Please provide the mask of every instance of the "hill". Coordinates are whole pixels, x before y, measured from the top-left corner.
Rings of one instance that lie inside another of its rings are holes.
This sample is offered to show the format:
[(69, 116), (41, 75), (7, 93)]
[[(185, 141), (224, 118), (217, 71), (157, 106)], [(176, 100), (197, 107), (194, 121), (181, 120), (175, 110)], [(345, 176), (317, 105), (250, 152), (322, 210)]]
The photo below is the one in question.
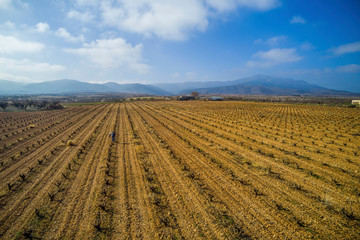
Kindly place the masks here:
[(0, 80), (1, 89), (0, 90), (0, 94), (60, 94), (83, 93), (111, 93), (115, 92), (122, 93), (141, 94), (152, 95), (170, 95), (170, 93), (163, 90), (159, 88), (149, 85), (134, 83), (136, 84), (119, 84), (114, 82), (110, 82), (102, 84), (97, 84), (78, 81), (77, 80), (61, 79), (63, 80), (48, 81), (37, 83), (25, 84), (27, 83), (17, 83), (9, 81)]
[(288, 78), (281, 78), (262, 75), (256, 75), (251, 77), (239, 79), (231, 81), (197, 82), (169, 83), (162, 83), (150, 85), (136, 83), (130, 84), (119, 84), (115, 82), (109, 82), (102, 84), (84, 82), (66, 79), (36, 83), (22, 83), (0, 80), (0, 94), (62, 94), (93, 93), (121, 93), (134, 94), (157, 95), (174, 95), (187, 94), (196, 91), (203, 95), (211, 94), (228, 95), (295, 95), (324, 96), (360, 96), (360, 93), (354, 93), (330, 89), (300, 80), (296, 80)]
[(232, 81), (224, 82), (220, 82), (221, 86), (211, 87), (197, 88), (185, 89), (179, 92), (182, 94), (187, 94), (191, 92), (196, 91), (202, 94), (215, 94), (226, 95), (230, 94), (235, 95), (301, 95), (324, 96), (345, 96), (360, 95), (360, 94), (337, 90), (329, 89), (313, 84), (307, 82), (302, 80), (297, 80), (286, 78), (278, 78), (262, 75), (258, 75), (251, 77)]

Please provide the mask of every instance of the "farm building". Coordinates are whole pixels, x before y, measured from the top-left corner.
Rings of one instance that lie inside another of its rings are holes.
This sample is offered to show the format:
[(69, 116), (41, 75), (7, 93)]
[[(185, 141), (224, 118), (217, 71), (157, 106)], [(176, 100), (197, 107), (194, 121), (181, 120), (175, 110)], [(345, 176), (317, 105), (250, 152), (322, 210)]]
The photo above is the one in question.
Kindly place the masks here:
[(212, 98), (211, 96), (209, 100), (214, 101), (223, 101), (223, 97), (212, 96)]
[(360, 100), (352, 100), (352, 104), (355, 104), (360, 105)]
[(195, 97), (193, 96), (179, 96), (177, 99), (180, 101), (195, 100)]

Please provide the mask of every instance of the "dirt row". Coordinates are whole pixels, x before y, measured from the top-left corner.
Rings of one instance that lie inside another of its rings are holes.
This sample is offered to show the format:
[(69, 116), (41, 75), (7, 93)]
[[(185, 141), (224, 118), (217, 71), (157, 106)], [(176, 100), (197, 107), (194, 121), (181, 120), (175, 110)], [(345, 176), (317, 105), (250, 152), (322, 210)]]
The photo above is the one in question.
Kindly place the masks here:
[[(26, 139), (8, 146), (1, 156), (0, 177), (0, 238), (5, 239), (285, 239), (358, 239), (360, 226), (359, 162), (352, 152), (360, 146), (356, 141), (357, 135), (351, 135), (355, 119), (344, 119), (330, 108), (318, 108), (296, 105), (273, 104), (200, 102), (185, 103), (165, 102), (152, 102), (117, 103), (73, 108), (53, 113), (48, 120), (43, 113), (25, 114), (13, 117), (7, 113), (6, 120), (20, 121), (19, 128), (27, 130), (15, 135)], [(34, 122), (41, 123), (46, 127), (40, 132), (25, 128)], [(344, 115), (349, 118), (357, 113), (346, 109)], [(114, 130), (117, 141), (112, 141), (108, 134)], [(343, 120), (343, 123), (331, 123), (331, 119)], [(66, 146), (69, 140), (73, 142), (74, 146)], [(321, 119), (327, 126), (318, 125)], [(318, 147), (323, 153), (316, 153)], [(343, 145), (342, 152), (337, 148)], [(318, 132), (312, 136), (311, 131)]]
[[(255, 194), (248, 195), (243, 193), (244, 190), (242, 186), (231, 180), (231, 176), (229, 176), (213, 163), (210, 158), (206, 157), (197, 150), (190, 146), (180, 138), (172, 131), (166, 128), (167, 124), (143, 113), (145, 120), (153, 125), (155, 129), (160, 129), (158, 133), (175, 154), (180, 157), (193, 174), (195, 174), (194, 179), (199, 179), (203, 188), (208, 190), (210, 195), (215, 197), (215, 199), (219, 199), (227, 210), (225, 215), (232, 218), (236, 227), (244, 225), (248, 232), (256, 233), (258, 237), (263, 236), (273, 237), (279, 234), (286, 236), (295, 236), (292, 234), (301, 234), (301, 229), (297, 229), (296, 223), (288, 222), (285, 226), (285, 222), (271, 212), (267, 211), (265, 206), (252, 198), (259, 196)], [(294, 228), (298, 231), (293, 232)], [(307, 234), (304, 231), (302, 234)], [(286, 225), (292, 225), (291, 227)]]
[[(346, 203), (343, 199), (343, 191), (329, 192), (329, 187), (325, 187), (326, 192), (320, 198), (315, 195), (324, 188), (321, 184), (315, 190), (313, 185), (315, 181), (312, 179), (303, 182), (304, 174), (297, 173), (298, 177), (292, 173), (289, 176), (293, 179), (291, 187), (299, 191), (294, 191), (287, 186), (288, 184), (277, 185), (275, 180), (271, 180), (270, 176), (274, 177), (281, 183), (289, 181), (289, 179), (280, 179), (278, 169), (271, 165), (270, 168), (265, 168), (266, 174), (257, 173), (259, 167), (250, 169), (250, 173), (259, 175), (257, 178), (259, 182), (263, 182), (263, 193), (260, 195), (267, 195), (266, 198), (270, 198), (269, 202), (275, 199), (276, 206), (282, 210), (289, 209), (293, 211), (291, 215), (296, 214), (295, 221), (301, 226), (310, 230), (312, 226), (316, 227), (318, 234), (331, 234), (330, 227), (333, 227), (333, 232), (340, 234), (344, 234), (338, 227), (342, 228), (346, 233), (351, 235), (354, 227), (357, 226), (356, 221), (348, 221), (355, 217), (352, 214), (358, 215), (356, 206), (358, 205), (358, 197), (347, 198)], [(171, 128), (176, 129), (176, 132), (180, 132), (181, 126), (173, 126), (178, 123), (181, 125), (186, 125), (186, 123), (181, 123), (178, 115), (174, 122), (166, 122), (166, 117), (158, 120)], [(193, 135), (192, 145), (196, 145), (196, 141), (200, 141), (198, 129), (196, 134), (192, 134), (188, 128), (188, 132), (182, 136), (189, 136)], [(201, 150), (210, 153), (209, 157), (215, 156), (211, 149), (204, 144)], [(234, 171), (240, 167), (235, 165), (226, 168), (233, 170), (229, 173), (234, 176)], [(295, 205), (284, 204), (283, 198), (290, 202), (295, 202)], [(217, 135), (208, 137), (213, 144)], [(231, 159), (231, 156), (223, 155), (221, 159)], [(283, 196), (279, 197), (279, 189), (283, 189)], [(229, 166), (229, 161), (223, 161), (221, 164)], [(221, 141), (221, 146), (229, 146), (226, 142)], [(273, 188), (276, 192), (270, 193), (274, 190), (269, 191), (265, 188)], [(266, 182), (266, 178), (260, 175), (266, 175), (270, 180)], [(303, 188), (304, 183), (312, 188)], [(317, 224), (318, 221), (323, 222), (323, 226)], [(333, 216), (334, 212), (338, 214), (338, 218)], [(287, 177), (282, 170), (281, 176)], [(301, 204), (301, 207), (296, 207), (296, 204)], [(317, 217), (314, 216), (314, 212), (317, 212)], [(255, 156), (247, 156), (247, 158), (252, 158)], [(329, 196), (334, 199), (327, 200)], [(349, 200), (353, 203), (349, 206)], [(317, 210), (321, 206), (322, 211)], [(200, 135), (207, 134), (200, 132)], [(336, 206), (336, 211), (332, 208)], [(348, 225), (350, 228), (343, 227)], [(240, 153), (243, 154), (243, 148)], [(265, 159), (257, 157), (260, 160)], [(151, 109), (151, 113), (155, 109)], [(268, 164), (272, 162), (267, 161)], [(181, 139), (185, 138), (180, 136)], [(249, 170), (247, 173), (248, 178)], [(306, 221), (306, 219), (311, 219)]]
[(27, 154), (31, 153), (37, 147), (41, 145), (47, 141), (61, 133), (66, 129), (67, 130), (75, 124), (80, 120), (86, 118), (86, 116), (94, 114), (100, 106), (96, 108), (82, 109), (75, 109), (73, 114), (69, 116), (64, 116), (60, 119), (56, 121), (51, 121), (46, 124), (37, 126), (33, 128), (31, 133), (27, 134), (27, 133), (15, 139), (5, 143), (5, 147), (2, 148), (0, 156), (4, 163), (3, 165), (7, 165), (7, 161), (11, 160), (12, 161), (16, 160), (22, 157)]
[(211, 195), (210, 191), (194, 174), (186, 164), (180, 160), (180, 157), (170, 150), (170, 146), (161, 137), (157, 132), (163, 129), (159, 129), (155, 130), (138, 112), (131, 107), (128, 114), (133, 118), (138, 130), (139, 137), (141, 140), (144, 154), (145, 152), (144, 161), (148, 163), (145, 168), (146, 175), (149, 182), (154, 182), (151, 172), (152, 168), (160, 183), (162, 190), (166, 196), (166, 200), (169, 205), (168, 209), (173, 215), (172, 221), (168, 220), (174, 228), (180, 228), (182, 233), (173, 232), (174, 237), (180, 234), (187, 239), (196, 239), (201, 238), (205, 239), (214, 238), (219, 239), (246, 238), (250, 237), (243, 231), (241, 224), (232, 219), (223, 203), (219, 201), (215, 201), (215, 196), (212, 194), (212, 199), (208, 199)]
[[(79, 132), (85, 130), (92, 121), (97, 118), (96, 113), (104, 110), (104, 108), (89, 109), (88, 113), (78, 116), (74, 116), (73, 121), (69, 120), (70, 122), (63, 126), (45, 131), (45, 132), (42, 134), (49, 137), (37, 136), (28, 142), (39, 141), (33, 146), (27, 146), (29, 147), (28, 151), (14, 158), (8, 158), (8, 155), (12, 155), (13, 153), (19, 151), (17, 147), (11, 148), (1, 156), (1, 160), (6, 163), (2, 166), (0, 174), (1, 186), (1, 197), (9, 188), (9, 184), (11, 185), (19, 183), (19, 174), (35, 173), (29, 170), (36, 170), (36, 168), (43, 168), (42, 163), (49, 163), (54, 160), (53, 156), (64, 149), (68, 140), (71, 140), (79, 134)], [(46, 139), (46, 141), (41, 141), (37, 139)]]
[[(347, 172), (341, 168), (323, 164), (321, 160), (317, 161), (312, 157), (308, 157), (306, 153), (302, 155), (297, 155), (289, 148), (285, 151), (284, 151), (280, 142), (274, 142), (270, 143), (265, 141), (256, 140), (253, 135), (246, 133), (240, 134), (234, 131), (234, 129), (228, 131), (229, 125), (216, 125), (212, 122), (208, 122), (204, 123), (203, 121), (194, 119), (193, 117), (186, 117), (181, 114), (176, 115), (171, 113), (166, 114), (166, 111), (161, 110), (163, 117), (167, 118), (175, 124), (187, 130), (194, 138), (198, 139), (202, 138), (207, 140), (209, 145), (213, 145), (212, 137), (219, 138), (225, 143), (220, 146), (224, 147), (228, 143), (238, 148), (240, 147), (243, 151), (249, 151), (261, 155), (271, 157), (273, 161), (280, 161), (280, 165), (284, 165), (284, 160), (289, 161), (293, 159), (297, 163), (289, 166), (296, 170), (311, 176), (320, 181), (324, 181), (338, 187), (340, 184), (345, 186), (351, 183), (353, 188), (358, 178), (356, 171), (357, 164), (347, 162), (347, 165), (345, 169), (351, 169)], [(228, 152), (232, 153), (234, 151), (227, 149)], [(256, 142), (258, 147), (254, 147)], [(357, 193), (350, 192), (353, 194), (357, 195)], [(172, 120), (168, 118), (173, 116)]]
[(32, 130), (38, 126), (42, 127), (46, 124), (57, 121), (58, 119), (62, 119), (66, 116), (70, 116), (78, 112), (86, 110), (78, 107), (78, 109), (66, 110), (61, 110), (51, 111), (36, 113), (26, 113), (28, 117), (16, 117), (17, 114), (21, 115), (22, 113), (13, 113), (13, 115), (16, 114), (14, 117), (8, 118), (4, 115), (1, 115), (0, 121), (2, 130), (0, 133), (0, 139), (3, 141), (20, 134), (23, 135), (26, 133), (31, 133)]
[[(26, 227), (31, 221), (35, 217), (42, 214), (37, 212), (43, 204), (42, 201), (49, 201), (54, 202), (52, 198), (53, 194), (52, 190), (54, 187), (59, 188), (56, 183), (63, 178), (69, 178), (68, 173), (61, 169), (66, 169), (71, 164), (75, 167), (76, 163), (71, 163), (74, 157), (80, 156), (78, 151), (84, 151), (83, 148), (84, 144), (88, 141), (99, 124), (105, 117), (110, 110), (110, 106), (97, 110), (99, 110), (96, 115), (86, 117), (83, 123), (87, 123), (86, 128), (82, 128), (80, 132), (77, 133), (73, 140), (77, 145), (77, 147), (65, 147), (51, 157), (52, 161), (44, 161), (39, 168), (41, 168), (34, 178), (30, 178), (26, 180), (26, 187), (9, 190), (5, 198), (2, 199), (2, 203), (6, 200), (6, 205), (2, 204), (1, 211), (2, 211), (0, 222), (1, 224), (1, 233), (5, 238), (10, 236), (14, 237), (14, 234), (21, 234), (21, 232), (26, 232)], [(35, 160), (42, 156), (42, 152), (38, 157), (32, 159), (32, 163), (29, 158), (29, 163), (39, 164)], [(61, 200), (57, 202), (61, 205)]]

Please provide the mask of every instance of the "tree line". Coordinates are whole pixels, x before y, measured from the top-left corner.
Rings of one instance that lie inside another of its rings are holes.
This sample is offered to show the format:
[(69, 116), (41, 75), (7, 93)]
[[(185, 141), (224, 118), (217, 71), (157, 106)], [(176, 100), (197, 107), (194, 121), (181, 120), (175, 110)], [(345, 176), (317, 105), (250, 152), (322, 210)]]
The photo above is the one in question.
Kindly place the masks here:
[(9, 101), (5, 100), (0, 100), (0, 106), (3, 110), (4, 112), (10, 106), (12, 106), (18, 109), (18, 110), (22, 110), (26, 111), (28, 108), (33, 107), (34, 109), (43, 110), (48, 110), (63, 109), (63, 107), (60, 103), (59, 101), (36, 100), (31, 100), (27, 99), (25, 100), (13, 100)]

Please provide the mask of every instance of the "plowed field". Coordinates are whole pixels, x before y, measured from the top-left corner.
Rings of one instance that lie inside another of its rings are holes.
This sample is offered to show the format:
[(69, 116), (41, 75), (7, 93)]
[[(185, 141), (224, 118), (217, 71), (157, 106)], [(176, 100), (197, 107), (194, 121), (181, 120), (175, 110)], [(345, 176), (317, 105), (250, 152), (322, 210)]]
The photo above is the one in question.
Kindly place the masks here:
[[(312, 239), (360, 239), (360, 109), (266, 103), (234, 102), (133, 102), (68, 108), (64, 110), (26, 113), (0, 113), (0, 239)], [(112, 130), (117, 134), (113, 143), (109, 134)]]

